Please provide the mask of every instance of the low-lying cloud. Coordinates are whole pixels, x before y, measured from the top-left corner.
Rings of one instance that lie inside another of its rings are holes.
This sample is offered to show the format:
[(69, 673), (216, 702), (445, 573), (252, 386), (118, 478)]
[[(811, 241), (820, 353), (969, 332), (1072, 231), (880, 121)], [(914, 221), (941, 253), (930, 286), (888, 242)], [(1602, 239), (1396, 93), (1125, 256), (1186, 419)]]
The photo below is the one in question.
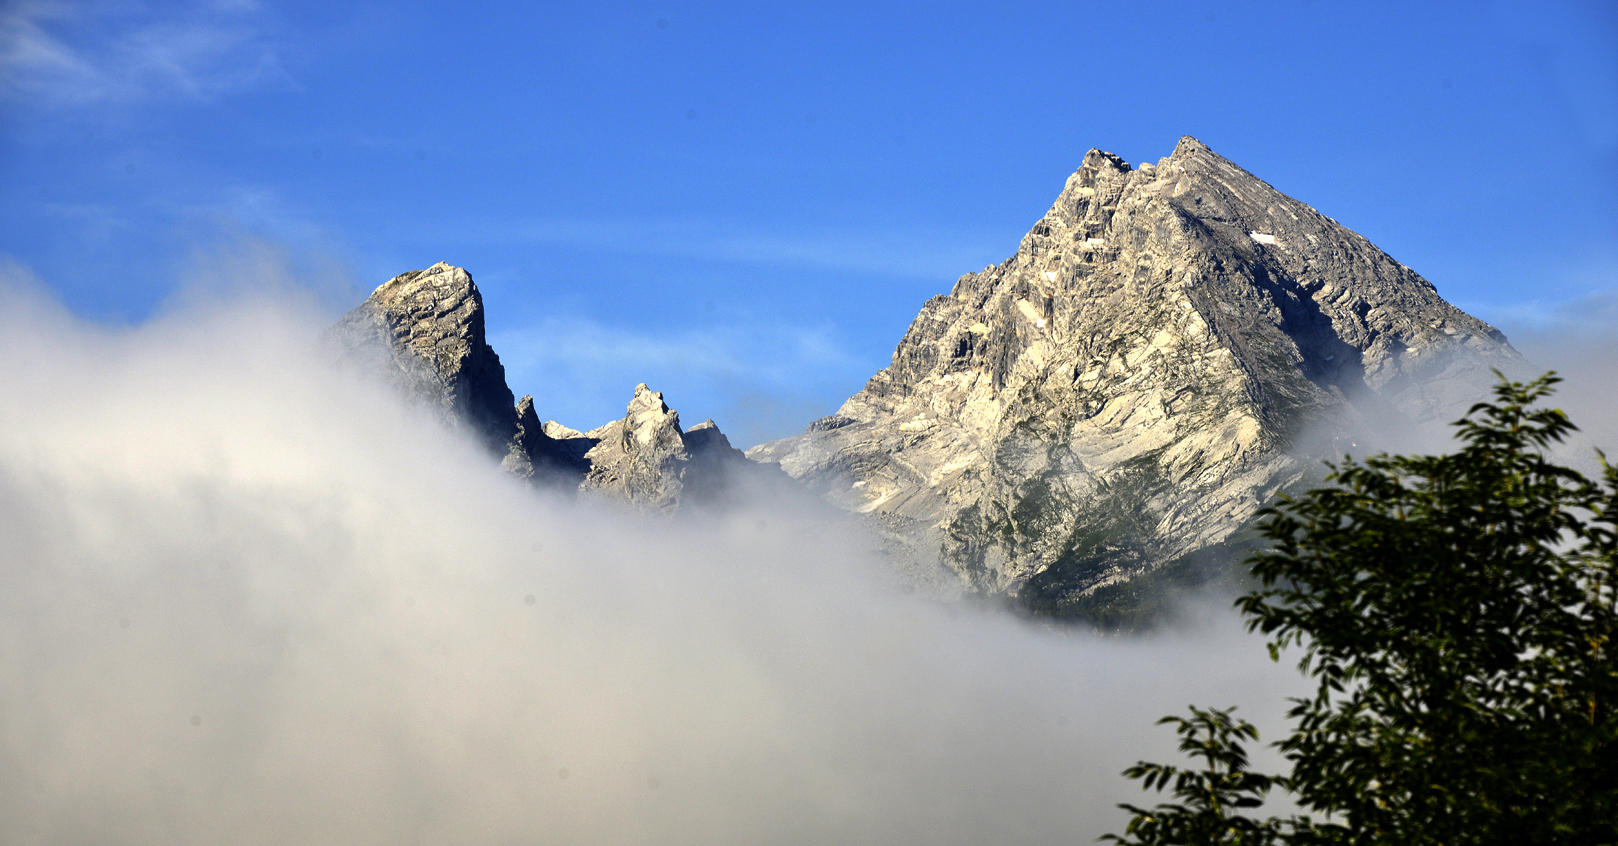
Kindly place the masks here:
[(1550, 403), (1564, 409), (1583, 433), (1579, 444), (1587, 449), (1590, 444), (1618, 453), (1618, 289), (1608, 289), (1558, 305), (1510, 334), (1512, 343), (1539, 368), (1556, 371), (1564, 379)]
[(7, 843), (659, 843), (1082, 843), (1125, 822), (1113, 803), (1144, 798), (1118, 771), (1140, 758), (1172, 759), (1172, 737), (1152, 721), (1187, 704), (1234, 705), (1273, 730), (1294, 676), (1221, 613), (1199, 631), (1123, 642), (1042, 630), (1000, 614), (929, 602), (895, 591), (861, 539), (807, 516), (766, 509), (665, 521), (545, 498), (502, 476), (476, 447), (455, 440), (383, 390), (328, 369), (315, 342), (322, 321), (264, 301), (198, 306), (127, 331), (83, 325), (43, 298), (11, 285), (0, 345), (0, 645), (0, 839)]

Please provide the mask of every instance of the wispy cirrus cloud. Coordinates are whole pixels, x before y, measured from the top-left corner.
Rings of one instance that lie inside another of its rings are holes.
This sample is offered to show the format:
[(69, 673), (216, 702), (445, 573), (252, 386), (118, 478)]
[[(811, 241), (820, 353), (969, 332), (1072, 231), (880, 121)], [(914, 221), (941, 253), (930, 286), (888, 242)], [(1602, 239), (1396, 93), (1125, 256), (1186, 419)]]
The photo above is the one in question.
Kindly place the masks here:
[(1605, 245), (1593, 245), (1582, 255), (1544, 257), (1538, 264), (1519, 272), (1509, 296), (1458, 298), (1453, 301), (1457, 306), (1488, 321), (1503, 330), (1514, 343), (1528, 335), (1552, 336), (1610, 334), (1610, 327), (1618, 324), (1618, 252)]
[(871, 231), (856, 229), (795, 230), (787, 235), (778, 230), (763, 231), (754, 223), (705, 219), (591, 219), (585, 218), (532, 218), (516, 222), (484, 221), (467, 230), (473, 237), (713, 261), (747, 265), (803, 267), (903, 277), (953, 280), (962, 273), (1003, 259), (1004, 244), (992, 233), (941, 232), (922, 229), (887, 228)]
[(99, 106), (114, 103), (138, 103), (161, 99), (205, 101), (233, 92), (264, 87), (295, 87), (296, 83), (282, 66), (264, 14), (255, 3), (237, 1), (172, 4), (111, 3), (73, 4), (44, 0), (25, 0), (0, 10), (0, 97), (51, 107)]

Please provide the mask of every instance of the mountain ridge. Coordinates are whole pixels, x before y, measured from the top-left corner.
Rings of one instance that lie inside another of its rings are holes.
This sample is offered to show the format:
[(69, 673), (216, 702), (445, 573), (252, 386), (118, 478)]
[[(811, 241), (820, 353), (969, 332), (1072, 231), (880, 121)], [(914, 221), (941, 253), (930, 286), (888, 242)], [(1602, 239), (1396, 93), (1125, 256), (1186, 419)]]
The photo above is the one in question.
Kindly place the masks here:
[(540, 487), (623, 503), (640, 510), (668, 513), (687, 503), (721, 504), (731, 484), (748, 475), (757, 481), (772, 476), (771, 469), (749, 463), (710, 419), (683, 431), (678, 414), (664, 403), (662, 394), (637, 384), (624, 417), (583, 433), (553, 421), (541, 424), (531, 395), (515, 402), (498, 356), (487, 342), (482, 295), (467, 270), (440, 262), (425, 269), (406, 272), (387, 281), (325, 333), (340, 362), (361, 369), (393, 385), (408, 399), (428, 407), (446, 428), (466, 432), (498, 459), (503, 470)]
[[(514, 403), (498, 357), (485, 341), (482, 298), (467, 271), (442, 263), (390, 279), (328, 331), (343, 360), (376, 370), (453, 427), (473, 433), (510, 473), (537, 485), (655, 513), (726, 503), (789, 478), (859, 520), (880, 539), (890, 562), (940, 595), (1007, 596), (1040, 613), (1071, 614), (1095, 591), (1197, 556), (1234, 555), (1242, 528), (1257, 510), (1377, 424), (1412, 429), (1447, 422), (1488, 391), (1494, 369), (1523, 373), (1525, 364), (1498, 330), (1445, 302), (1431, 283), (1350, 230), (1185, 136), (1167, 157), (1135, 167), (1115, 154), (1092, 148), (1006, 261), (957, 278), (949, 293), (927, 299), (884, 367), (832, 415), (810, 423), (803, 434), (738, 451), (710, 420), (686, 430), (660, 393), (638, 384), (622, 418), (585, 432), (539, 419), (531, 395)], [(939, 587), (940, 564), (956, 585)]]

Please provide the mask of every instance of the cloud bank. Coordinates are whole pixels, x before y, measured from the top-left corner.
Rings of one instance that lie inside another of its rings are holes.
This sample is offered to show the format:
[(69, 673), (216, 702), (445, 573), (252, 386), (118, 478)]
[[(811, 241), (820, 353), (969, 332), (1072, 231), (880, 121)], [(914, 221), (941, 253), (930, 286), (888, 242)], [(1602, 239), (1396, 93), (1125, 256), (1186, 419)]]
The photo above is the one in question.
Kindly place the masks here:
[[(1510, 335), (1513, 344), (1537, 367), (1556, 370), (1564, 379), (1550, 403), (1564, 409), (1583, 433), (1575, 447), (1587, 457), (1592, 444), (1618, 456), (1618, 363), (1618, 290), (1610, 287), (1555, 306)], [(1579, 469), (1595, 472), (1593, 467), (1586, 466)]]
[(1275, 665), (1223, 615), (1198, 632), (1124, 643), (1042, 631), (998, 614), (925, 602), (892, 589), (860, 539), (800, 515), (769, 510), (658, 521), (543, 498), (499, 474), (474, 446), (456, 441), (384, 391), (328, 369), (314, 340), (321, 322), (276, 304), (240, 300), (195, 305), (127, 331), (85, 326), (18, 283), (14, 268), (1, 324), (0, 417), (0, 761), (0, 839), (7, 843), (955, 843), (1084, 842), (1125, 822), (1113, 804), (1142, 798), (1117, 772), (1139, 758), (1171, 759), (1172, 738), (1151, 722), (1190, 703), (1243, 705), (1243, 715), (1277, 726), (1281, 690), (1297, 686), (1290, 665)]

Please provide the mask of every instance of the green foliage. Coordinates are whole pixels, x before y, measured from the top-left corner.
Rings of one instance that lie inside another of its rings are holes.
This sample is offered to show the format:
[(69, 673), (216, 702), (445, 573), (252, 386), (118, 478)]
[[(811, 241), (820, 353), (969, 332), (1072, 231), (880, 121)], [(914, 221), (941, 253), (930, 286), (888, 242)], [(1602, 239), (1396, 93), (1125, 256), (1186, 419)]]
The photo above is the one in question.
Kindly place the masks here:
[(1149, 810), (1128, 804), (1121, 806), (1135, 814), (1123, 837), (1109, 834), (1100, 838), (1134, 846), (1154, 846), (1158, 844), (1232, 844), (1236, 846), (1259, 846), (1276, 842), (1280, 824), (1273, 820), (1260, 822), (1241, 815), (1238, 810), (1259, 807), (1276, 778), (1248, 771), (1248, 760), (1242, 741), (1257, 741), (1257, 730), (1246, 721), (1234, 721), (1229, 717), (1234, 709), (1204, 711), (1193, 707), (1191, 719), (1169, 716), (1159, 720), (1158, 724), (1173, 723), (1181, 739), (1178, 750), (1204, 763), (1200, 771), (1142, 762), (1124, 772), (1127, 777), (1143, 779), (1143, 788), (1161, 791), (1170, 786), (1181, 803), (1162, 803)]
[[(1280, 843), (1423, 844), (1618, 843), (1618, 539), (1618, 471), (1607, 464), (1601, 484), (1548, 460), (1543, 451), (1575, 428), (1560, 410), (1533, 408), (1557, 380), (1549, 375), (1527, 385), (1501, 380), (1494, 403), (1479, 403), (1458, 426), (1461, 449), (1444, 456), (1382, 456), (1335, 466), (1329, 486), (1265, 509), (1260, 530), (1274, 545), (1251, 560), (1261, 587), (1237, 601), (1251, 629), (1267, 634), (1272, 658), (1287, 648), (1301, 650), (1300, 668), (1317, 682), (1312, 696), (1292, 701), (1292, 733), (1277, 744), (1293, 769), (1276, 781), (1315, 819), (1266, 820)], [(1225, 843), (1229, 839), (1140, 840), (1127, 843)], [(1142, 763), (1130, 777), (1157, 771)]]

